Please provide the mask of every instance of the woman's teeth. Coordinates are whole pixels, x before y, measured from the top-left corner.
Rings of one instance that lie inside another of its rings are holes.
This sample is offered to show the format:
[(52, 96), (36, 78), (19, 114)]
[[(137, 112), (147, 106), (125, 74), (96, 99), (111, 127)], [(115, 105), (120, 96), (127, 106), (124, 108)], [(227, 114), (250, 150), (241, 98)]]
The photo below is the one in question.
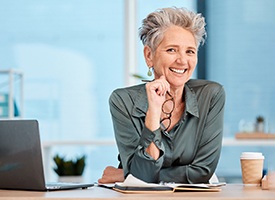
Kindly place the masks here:
[(170, 68), (170, 70), (174, 72), (179, 74), (183, 74), (186, 70), (187, 69), (182, 69), (182, 70)]

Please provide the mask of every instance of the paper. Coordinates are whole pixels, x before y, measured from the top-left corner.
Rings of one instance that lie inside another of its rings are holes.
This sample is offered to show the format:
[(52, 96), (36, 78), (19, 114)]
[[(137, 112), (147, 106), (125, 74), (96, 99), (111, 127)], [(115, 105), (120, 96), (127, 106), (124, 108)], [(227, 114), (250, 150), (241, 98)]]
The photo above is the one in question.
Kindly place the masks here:
[(164, 192), (185, 191), (211, 191), (216, 192), (221, 190), (221, 186), (225, 186), (225, 183), (209, 184), (193, 184), (173, 183), (159, 183), (161, 184), (149, 183), (145, 182), (137, 178), (130, 174), (131, 175), (128, 175), (124, 182), (119, 182), (115, 183), (114, 190), (125, 193), (139, 193), (160, 192)]
[(152, 183), (148, 183), (141, 180), (135, 177), (131, 174), (129, 174), (125, 180), (124, 182), (118, 182), (115, 184), (123, 187), (161, 187), (165, 185), (163, 185)]

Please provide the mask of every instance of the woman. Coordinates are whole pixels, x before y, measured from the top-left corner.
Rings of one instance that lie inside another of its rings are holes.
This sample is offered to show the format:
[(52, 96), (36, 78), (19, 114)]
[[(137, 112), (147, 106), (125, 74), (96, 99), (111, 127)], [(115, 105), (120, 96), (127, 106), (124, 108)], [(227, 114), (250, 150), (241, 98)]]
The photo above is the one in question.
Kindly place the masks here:
[(114, 181), (120, 181), (129, 174), (133, 174), (134, 176), (147, 182), (158, 182), (207, 183), (215, 171), (220, 156), (223, 127), (223, 118), (225, 99), (225, 93), (223, 87), (219, 84), (211, 81), (190, 79), (196, 67), (198, 50), (200, 44), (204, 42), (205, 32), (205, 22), (202, 16), (182, 8), (173, 7), (158, 10), (148, 15), (143, 21), (140, 31), (140, 38), (144, 45), (144, 57), (149, 69), (149, 76), (152, 70), (155, 78), (147, 83), (126, 88), (118, 89), (113, 92), (109, 100), (116, 140), (120, 156), (124, 175), (121, 170), (110, 167), (105, 169), (103, 177), (98, 181), (102, 183), (108, 179)]

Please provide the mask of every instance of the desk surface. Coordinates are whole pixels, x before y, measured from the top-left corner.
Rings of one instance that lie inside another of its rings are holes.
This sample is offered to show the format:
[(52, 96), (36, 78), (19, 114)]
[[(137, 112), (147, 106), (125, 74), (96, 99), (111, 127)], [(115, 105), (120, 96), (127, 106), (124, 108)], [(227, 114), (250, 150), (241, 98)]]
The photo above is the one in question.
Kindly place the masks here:
[(5, 190), (0, 190), (0, 200), (28, 200), (39, 200), (43, 199), (60, 200), (64, 199), (77, 200), (89, 200), (102, 199), (100, 200), (109, 199), (137, 200), (168, 200), (166, 199), (173, 200), (185, 199), (192, 200), (213, 200), (217, 199), (236, 200), (246, 200), (251, 199), (258, 200), (275, 199), (275, 190), (263, 190), (260, 188), (253, 187), (249, 188), (239, 184), (228, 184), (222, 188), (222, 192), (182, 192), (162, 194), (124, 194), (108, 189), (97, 187), (95, 187), (83, 190), (53, 191), (55, 192), (35, 192), (27, 191)]

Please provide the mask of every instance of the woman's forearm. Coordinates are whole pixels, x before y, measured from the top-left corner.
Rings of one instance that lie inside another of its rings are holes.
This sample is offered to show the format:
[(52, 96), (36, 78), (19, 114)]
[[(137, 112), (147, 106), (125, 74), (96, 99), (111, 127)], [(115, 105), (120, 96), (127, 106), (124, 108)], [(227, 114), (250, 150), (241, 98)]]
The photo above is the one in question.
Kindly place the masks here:
[[(158, 114), (155, 112), (150, 112), (150, 110), (149, 109), (146, 115), (145, 124), (145, 125), (149, 130), (154, 131), (158, 129), (160, 125), (159, 120), (159, 114)], [(150, 155), (154, 160), (156, 160), (158, 159), (160, 155), (160, 151), (156, 145), (152, 142), (146, 149), (146, 153)]]

